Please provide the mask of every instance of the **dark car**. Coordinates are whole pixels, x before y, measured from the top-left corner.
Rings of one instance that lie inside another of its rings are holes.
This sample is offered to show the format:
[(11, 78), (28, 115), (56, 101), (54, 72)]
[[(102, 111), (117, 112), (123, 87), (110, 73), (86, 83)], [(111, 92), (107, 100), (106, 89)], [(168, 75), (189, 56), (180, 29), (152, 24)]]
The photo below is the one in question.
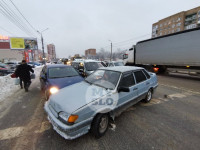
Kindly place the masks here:
[(45, 97), (47, 101), (50, 95), (55, 93), (60, 89), (73, 84), (80, 82), (84, 80), (79, 74), (72, 66), (68, 66), (60, 64), (56, 64), (52, 65), (48, 65), (44, 66), (40, 74), (40, 78), (41, 90), (45, 92)]
[(11, 71), (10, 66), (6, 65), (8, 64), (0, 63), (0, 76), (8, 75), (8, 74), (12, 73), (12, 69)]
[(87, 77), (88, 76), (98, 69), (98, 68), (103, 67), (104, 67), (104, 66), (101, 61), (89, 60), (76, 60), (72, 62), (72, 66), (78, 71), (79, 71), (79, 72), (83, 77)]
[(6, 64), (10, 66), (11, 71), (14, 72), (18, 65), (20, 65), (20, 62), (14, 61), (16, 62), (7, 62)]

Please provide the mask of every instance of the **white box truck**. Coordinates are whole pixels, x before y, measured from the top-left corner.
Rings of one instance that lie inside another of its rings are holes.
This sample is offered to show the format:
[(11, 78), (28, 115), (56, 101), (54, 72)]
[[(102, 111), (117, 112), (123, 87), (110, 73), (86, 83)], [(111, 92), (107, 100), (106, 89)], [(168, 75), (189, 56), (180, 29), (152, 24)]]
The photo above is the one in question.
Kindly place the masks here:
[(142, 41), (139, 42), (130, 49), (123, 54), (124, 64), (127, 65), (132, 65), (141, 66), (146, 68), (153, 69), (155, 73), (156, 72), (163, 73), (167, 71), (172, 71), (177, 72), (188, 73), (196, 75), (200, 75), (200, 28), (194, 28), (196, 29), (187, 30), (164, 36), (150, 39)]

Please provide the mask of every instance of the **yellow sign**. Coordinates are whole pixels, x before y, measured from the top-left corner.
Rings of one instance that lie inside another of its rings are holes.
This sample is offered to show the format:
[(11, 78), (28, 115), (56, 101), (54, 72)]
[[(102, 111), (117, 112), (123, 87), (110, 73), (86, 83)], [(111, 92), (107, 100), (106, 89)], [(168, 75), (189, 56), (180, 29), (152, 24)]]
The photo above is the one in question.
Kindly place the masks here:
[(11, 49), (25, 49), (24, 38), (10, 38), (10, 41)]

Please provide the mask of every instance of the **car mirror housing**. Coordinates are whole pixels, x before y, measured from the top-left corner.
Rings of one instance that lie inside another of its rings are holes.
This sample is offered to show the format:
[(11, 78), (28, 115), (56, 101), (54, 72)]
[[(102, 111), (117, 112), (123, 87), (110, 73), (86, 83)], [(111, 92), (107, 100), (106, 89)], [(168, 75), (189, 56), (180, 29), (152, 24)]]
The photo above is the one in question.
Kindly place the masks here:
[(122, 86), (118, 88), (118, 92), (130, 92), (130, 91), (129, 87), (124, 87)]
[(44, 80), (46, 80), (46, 76), (45, 75), (41, 75), (40, 78)]
[(79, 73), (80, 71), (81, 73), (85, 71), (83, 69), (79, 69)]

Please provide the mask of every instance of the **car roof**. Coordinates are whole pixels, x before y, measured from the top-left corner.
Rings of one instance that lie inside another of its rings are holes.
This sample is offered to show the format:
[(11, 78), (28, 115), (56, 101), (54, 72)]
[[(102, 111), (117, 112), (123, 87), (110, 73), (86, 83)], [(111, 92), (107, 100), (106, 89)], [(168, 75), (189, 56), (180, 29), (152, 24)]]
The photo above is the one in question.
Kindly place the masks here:
[(63, 64), (49, 64), (51, 65), (47, 65), (46, 64), (47, 68), (51, 68), (62, 67), (70, 67), (72, 66), (68, 66)]
[(122, 72), (123, 73), (124, 72), (138, 70), (144, 69), (140, 67), (130, 66), (116, 66), (114, 67), (102, 67), (98, 69), (101, 70), (109, 70), (113, 71)]
[(123, 61), (112, 61), (108, 63), (114, 63), (118, 62), (123, 63)]
[(78, 59), (73, 61), (74, 62), (100, 62), (100, 61), (88, 59), (85, 60), (81, 59), (80, 60)]

